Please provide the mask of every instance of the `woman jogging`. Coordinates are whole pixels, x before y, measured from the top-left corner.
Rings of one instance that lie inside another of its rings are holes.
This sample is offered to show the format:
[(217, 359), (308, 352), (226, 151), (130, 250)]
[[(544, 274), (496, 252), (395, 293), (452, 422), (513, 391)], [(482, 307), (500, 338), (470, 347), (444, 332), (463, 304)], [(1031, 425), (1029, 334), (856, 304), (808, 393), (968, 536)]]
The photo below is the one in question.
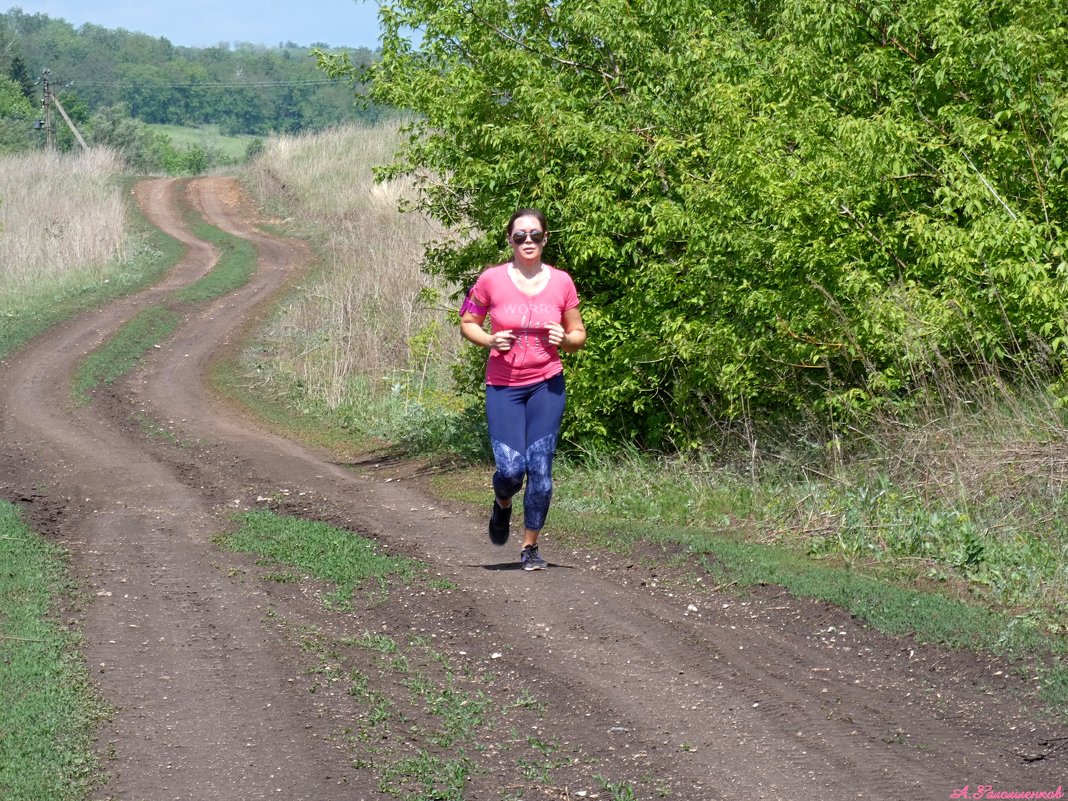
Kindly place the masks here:
[[(565, 386), (559, 350), (573, 354), (587, 341), (574, 282), (566, 272), (541, 262), (548, 235), (545, 215), (537, 209), (521, 209), (511, 216), (505, 231), (514, 256), (510, 262), (486, 269), (477, 280), (461, 310), (461, 333), (466, 339), (489, 350), (486, 372), (486, 417), (496, 465), (493, 481), (495, 496), (489, 524), (489, 537), (495, 545), (504, 545), (509, 537), (512, 499), (527, 481), (524, 496), (524, 537), (520, 561), (525, 570), (544, 569), (548, 565), (538, 552), (538, 536), (544, 525), (552, 494), (552, 464), (565, 405)], [(482, 326), (488, 314), (492, 324), (489, 332)]]

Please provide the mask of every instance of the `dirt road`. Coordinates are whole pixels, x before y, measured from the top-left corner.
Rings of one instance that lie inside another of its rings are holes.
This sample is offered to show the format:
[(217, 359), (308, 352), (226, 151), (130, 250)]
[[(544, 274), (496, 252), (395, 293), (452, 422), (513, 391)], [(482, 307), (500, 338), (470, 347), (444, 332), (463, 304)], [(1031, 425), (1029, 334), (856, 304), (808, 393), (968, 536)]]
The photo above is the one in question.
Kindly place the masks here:
[[(97, 795), (122, 801), (390, 798), (387, 780), (404, 758), (427, 757), (412, 721), (368, 734), (367, 698), (402, 705), (414, 692), (353, 643), (363, 632), (426, 643), (479, 703), (485, 723), (468, 731), (469, 742), (441, 745), (441, 758), (462, 748), (468, 780), (459, 799), (673, 798), (688, 801), (751, 799), (949, 799), (962, 789), (1054, 790), (1068, 781), (1068, 731), (1038, 714), (1027, 682), (988, 658), (946, 652), (877, 634), (835, 609), (769, 590), (753, 597), (651, 580), (647, 568), (601, 554), (571, 552), (545, 542), (552, 569), (532, 574), (508, 569), (515, 554), (489, 545), (482, 516), (433, 498), (404, 466), (336, 465), (329, 455), (269, 433), (206, 391), (204, 368), (309, 259), (303, 246), (257, 231), (249, 206), (231, 179), (205, 178), (186, 183), (158, 179), (139, 184), (135, 196), (152, 221), (187, 244), (186, 256), (162, 284), (47, 333), (0, 367), (0, 495), (20, 504), (36, 527), (64, 542), (92, 600), (83, 616), (85, 658), (100, 689), (117, 710), (99, 739), (110, 781)], [(280, 511), (298, 511), (372, 536), (391, 552), (426, 561), (444, 589), (392, 590), (388, 600), (363, 600), (351, 611), (328, 610), (309, 582), (271, 581), (265, 568), (212, 544), (234, 510), (264, 506), (267, 498)], [(79, 360), (140, 309), (210, 270), (217, 256), (183, 227), (174, 198), (179, 191), (215, 226), (253, 242), (259, 255), (258, 273), (248, 286), (191, 314), (182, 329), (131, 376), (84, 407), (72, 404), (69, 380)], [(144, 420), (167, 429), (168, 437), (149, 436)], [(357, 675), (372, 677), (368, 692), (354, 690)]]

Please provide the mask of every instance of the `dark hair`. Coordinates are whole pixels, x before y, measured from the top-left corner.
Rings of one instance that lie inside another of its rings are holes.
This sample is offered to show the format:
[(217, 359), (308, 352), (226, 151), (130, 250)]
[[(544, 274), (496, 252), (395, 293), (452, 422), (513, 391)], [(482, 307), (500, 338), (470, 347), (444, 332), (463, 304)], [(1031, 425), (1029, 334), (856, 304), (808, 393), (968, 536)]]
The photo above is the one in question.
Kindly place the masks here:
[(515, 221), (519, 218), (525, 216), (531, 216), (536, 217), (543, 231), (548, 230), (546, 217), (541, 210), (532, 208), (522, 208), (513, 213), (508, 222), (506, 229), (506, 237), (511, 235)]

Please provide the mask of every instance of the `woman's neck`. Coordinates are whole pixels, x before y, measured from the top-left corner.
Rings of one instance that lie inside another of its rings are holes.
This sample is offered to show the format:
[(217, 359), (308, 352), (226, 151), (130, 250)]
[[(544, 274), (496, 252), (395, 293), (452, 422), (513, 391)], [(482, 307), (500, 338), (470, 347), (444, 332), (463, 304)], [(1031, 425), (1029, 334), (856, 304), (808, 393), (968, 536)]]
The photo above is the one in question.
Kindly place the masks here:
[(532, 261), (523, 260), (515, 258), (512, 263), (514, 268), (516, 269), (527, 278), (530, 279), (537, 277), (543, 270), (545, 266), (539, 258)]

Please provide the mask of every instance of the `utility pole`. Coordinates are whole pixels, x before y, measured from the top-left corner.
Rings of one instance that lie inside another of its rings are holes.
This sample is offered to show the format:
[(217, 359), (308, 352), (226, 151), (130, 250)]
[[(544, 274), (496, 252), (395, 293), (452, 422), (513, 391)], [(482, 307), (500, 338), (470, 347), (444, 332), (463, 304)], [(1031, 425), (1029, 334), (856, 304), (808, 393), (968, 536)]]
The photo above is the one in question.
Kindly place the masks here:
[(54, 130), (52, 121), (51, 102), (50, 70), (46, 69), (42, 71), (43, 91), (43, 96), (42, 101), (47, 144), (49, 150), (55, 150), (55, 145)]
[(44, 122), (47, 138), (47, 143), (49, 150), (55, 150), (55, 140), (51, 109), (54, 105), (84, 151), (89, 149), (87, 144), (57, 96), (53, 93), (49, 79), (50, 71), (46, 69), (42, 72), (43, 86), (43, 94), (42, 103), (44, 110)]

